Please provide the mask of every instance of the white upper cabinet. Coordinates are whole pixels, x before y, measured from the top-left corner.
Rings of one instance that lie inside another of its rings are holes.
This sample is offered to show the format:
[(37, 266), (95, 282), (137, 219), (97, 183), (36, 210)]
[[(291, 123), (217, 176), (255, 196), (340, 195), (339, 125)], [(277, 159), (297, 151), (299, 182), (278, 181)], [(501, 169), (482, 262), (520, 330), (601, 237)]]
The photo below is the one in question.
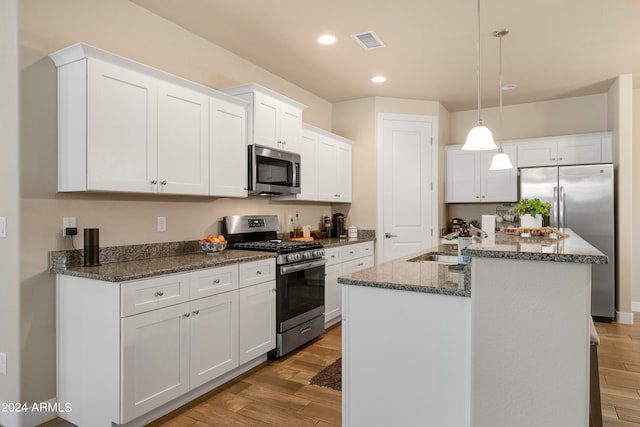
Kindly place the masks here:
[(247, 121), (248, 119), (248, 144), (255, 144), (291, 152), (299, 153), (301, 141), (302, 125), (302, 113), (306, 106), (271, 90), (254, 83), (223, 89), (222, 92), (239, 97), (249, 103)]
[(309, 200), (314, 201), (318, 200), (318, 172), (319, 168), (318, 159), (318, 143), (319, 137), (318, 133), (310, 129), (305, 125), (302, 130), (301, 141), (299, 152), (301, 157), (301, 169), (300, 173), (301, 183), (301, 193), (294, 196), (299, 200)]
[(229, 101), (210, 97), (210, 121), (209, 167), (210, 173), (209, 194), (213, 196), (232, 197), (247, 197), (247, 169), (248, 161), (246, 133), (246, 111), (245, 107)]
[(509, 157), (515, 167), (513, 169), (494, 171), (489, 170), (491, 162), (497, 151), (469, 151), (461, 150), (461, 145), (445, 146), (445, 203), (454, 203), (497, 202), (508, 202), (517, 201), (517, 174), (516, 163), (518, 148), (515, 144), (503, 143), (502, 146), (504, 151)]
[(336, 135), (327, 135), (321, 134), (318, 143), (318, 201), (342, 202), (349, 203), (352, 201), (352, 142)]
[(518, 145), (518, 167), (528, 167), (606, 163), (612, 162), (612, 132), (599, 132), (596, 133), (569, 135), (539, 138), (534, 138), (512, 141)]
[[(58, 68), (58, 191), (114, 191), (192, 195), (209, 195), (210, 182), (217, 178), (210, 178), (210, 144), (216, 148), (225, 142), (214, 140), (210, 135), (210, 120), (217, 117), (217, 110), (210, 115), (210, 99), (225, 100), (235, 115), (246, 117), (245, 103), (215, 90), (84, 44), (77, 44), (49, 55)], [(237, 189), (246, 187), (246, 174), (240, 179), (237, 172), (231, 177), (224, 175), (219, 183), (221, 187), (230, 187), (229, 181), (235, 179), (236, 195), (243, 195)], [(239, 118), (233, 130), (225, 129), (230, 133), (234, 132), (227, 142), (234, 138), (246, 146), (244, 118)], [(213, 137), (228, 137), (217, 127), (212, 132)], [(245, 155), (239, 166), (247, 163)]]

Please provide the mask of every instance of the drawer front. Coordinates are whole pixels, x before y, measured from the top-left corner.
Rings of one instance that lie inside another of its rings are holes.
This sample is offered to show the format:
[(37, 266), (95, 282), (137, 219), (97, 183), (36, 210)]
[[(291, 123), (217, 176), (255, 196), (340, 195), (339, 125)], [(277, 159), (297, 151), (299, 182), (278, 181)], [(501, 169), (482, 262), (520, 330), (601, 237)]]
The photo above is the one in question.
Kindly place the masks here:
[(354, 273), (358, 271), (366, 269), (374, 266), (374, 259), (373, 255), (370, 255), (346, 262), (342, 263), (342, 273), (343, 275)]
[(360, 243), (348, 245), (342, 247), (342, 261), (344, 262), (356, 259), (362, 257), (366, 256), (373, 255), (373, 242), (368, 242)]
[(121, 296), (122, 300), (122, 311), (121, 315), (124, 317), (181, 303), (189, 300), (189, 274), (176, 274), (132, 282), (123, 283)]
[(190, 298), (193, 299), (210, 296), (233, 290), (238, 289), (239, 285), (239, 268), (237, 264), (232, 265), (197, 271), (190, 273)]
[(239, 287), (242, 288), (271, 280), (275, 280), (276, 274), (276, 269), (275, 258), (269, 258), (267, 259), (244, 263), (240, 264), (239, 271)]
[(325, 249), (325, 253), (324, 258), (328, 260), (326, 265), (333, 265), (342, 262), (342, 248), (338, 247), (339, 248), (333, 248)]

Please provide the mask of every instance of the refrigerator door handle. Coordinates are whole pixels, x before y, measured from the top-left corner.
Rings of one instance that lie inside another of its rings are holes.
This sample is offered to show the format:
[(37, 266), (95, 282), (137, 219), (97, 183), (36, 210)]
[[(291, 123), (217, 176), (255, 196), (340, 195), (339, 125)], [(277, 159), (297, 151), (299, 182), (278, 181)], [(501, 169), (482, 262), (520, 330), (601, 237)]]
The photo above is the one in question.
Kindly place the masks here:
[(558, 224), (560, 228), (564, 228), (565, 226), (565, 222), (564, 201), (564, 187), (560, 186), (562, 187), (559, 187), (559, 220)]
[(558, 202), (557, 204), (558, 198), (558, 190), (557, 186), (554, 186), (553, 189), (552, 210), (551, 225), (554, 226), (560, 227), (559, 223), (558, 212)]

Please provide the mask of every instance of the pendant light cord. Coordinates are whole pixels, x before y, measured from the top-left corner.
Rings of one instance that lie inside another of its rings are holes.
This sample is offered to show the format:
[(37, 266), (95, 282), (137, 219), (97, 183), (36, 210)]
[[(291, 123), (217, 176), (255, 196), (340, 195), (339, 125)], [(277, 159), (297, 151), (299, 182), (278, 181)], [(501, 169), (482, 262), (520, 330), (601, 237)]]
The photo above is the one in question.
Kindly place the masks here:
[(477, 89), (478, 109), (477, 114), (478, 124), (482, 123), (480, 112), (481, 108), (481, 94), (480, 71), (480, 0), (478, 0), (477, 3)]

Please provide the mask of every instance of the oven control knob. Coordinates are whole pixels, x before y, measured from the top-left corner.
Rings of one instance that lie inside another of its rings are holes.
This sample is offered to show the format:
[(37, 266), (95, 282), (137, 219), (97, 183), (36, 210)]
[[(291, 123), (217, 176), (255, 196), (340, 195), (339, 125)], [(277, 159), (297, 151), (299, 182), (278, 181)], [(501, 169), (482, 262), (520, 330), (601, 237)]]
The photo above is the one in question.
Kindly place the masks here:
[(324, 250), (320, 249), (321, 250), (314, 250), (314, 256), (319, 257), (323, 257), (324, 255)]
[(311, 257), (311, 254), (309, 252), (305, 252), (302, 254), (303, 258), (307, 259)]
[(287, 260), (290, 262), (296, 261), (298, 258), (298, 254), (292, 253), (287, 255)]

